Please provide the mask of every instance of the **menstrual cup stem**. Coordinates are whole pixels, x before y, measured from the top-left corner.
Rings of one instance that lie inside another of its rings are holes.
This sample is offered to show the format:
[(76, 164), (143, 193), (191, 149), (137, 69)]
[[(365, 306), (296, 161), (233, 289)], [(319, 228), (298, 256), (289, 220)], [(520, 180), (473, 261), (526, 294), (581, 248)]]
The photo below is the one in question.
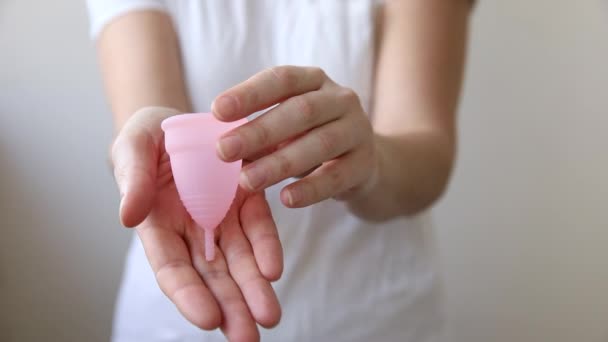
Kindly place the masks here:
[(211, 229), (204, 229), (205, 233), (204, 232), (205, 240), (205, 256), (207, 261), (211, 261), (214, 259), (215, 251), (214, 231)]

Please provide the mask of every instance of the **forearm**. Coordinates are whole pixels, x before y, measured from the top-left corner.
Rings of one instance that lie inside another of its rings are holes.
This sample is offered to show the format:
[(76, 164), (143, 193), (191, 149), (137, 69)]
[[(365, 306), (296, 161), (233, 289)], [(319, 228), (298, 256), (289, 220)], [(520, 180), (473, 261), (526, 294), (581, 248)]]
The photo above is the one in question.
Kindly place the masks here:
[(178, 43), (170, 20), (166, 14), (154, 11), (141, 11), (129, 13), (116, 19), (112, 22), (102, 31), (98, 40), (98, 50), (106, 92), (113, 113), (116, 133), (120, 130), (129, 117), (138, 110), (145, 107), (153, 106), (174, 108), (181, 112), (189, 112), (191, 108), (184, 83), (182, 74)]
[(396, 0), (387, 2), (384, 14), (383, 27), (378, 54), (373, 127), (375, 132), (377, 172), (366, 188), (349, 200), (348, 205), (355, 214), (371, 220), (383, 220), (397, 216), (412, 215), (428, 207), (441, 195), (448, 181), (454, 158), (456, 147), (455, 118), (461, 84), (470, 3), (465, 0)]

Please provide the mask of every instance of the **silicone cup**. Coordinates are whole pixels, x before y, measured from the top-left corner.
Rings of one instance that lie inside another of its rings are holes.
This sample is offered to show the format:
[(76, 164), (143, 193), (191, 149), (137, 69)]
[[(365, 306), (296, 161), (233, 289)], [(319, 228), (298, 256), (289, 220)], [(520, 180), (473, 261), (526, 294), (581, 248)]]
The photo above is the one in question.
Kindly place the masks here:
[(210, 113), (194, 113), (177, 115), (166, 119), (161, 123), (161, 127), (165, 133), (165, 147), (169, 157), (174, 180), (182, 203), (196, 224), (204, 229), (205, 234), (205, 256), (208, 261), (214, 260), (215, 251), (214, 230), (224, 218), (234, 199), (237, 190), (239, 174), (242, 166), (242, 160), (228, 163), (221, 160), (216, 153), (216, 144), (220, 136), (226, 132), (239, 126), (247, 121), (246, 119), (230, 122), (222, 122), (218, 120)]

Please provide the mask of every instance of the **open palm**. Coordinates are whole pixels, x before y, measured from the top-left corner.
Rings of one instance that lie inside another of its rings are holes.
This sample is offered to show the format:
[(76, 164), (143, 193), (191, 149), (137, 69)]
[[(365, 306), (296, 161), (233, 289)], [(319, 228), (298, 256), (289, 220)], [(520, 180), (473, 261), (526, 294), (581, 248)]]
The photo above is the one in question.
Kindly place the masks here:
[(123, 195), (121, 206), (121, 220), (127, 226), (135, 226), (160, 287), (189, 321), (203, 329), (213, 329), (220, 327), (230, 341), (257, 340), (259, 336), (256, 323), (268, 327), (276, 325), (281, 317), (280, 306), (270, 282), (279, 278), (282, 271), (282, 252), (276, 228), (263, 192), (251, 193), (239, 188), (231, 208), (216, 231), (217, 250), (215, 260), (206, 262), (204, 250), (204, 231), (194, 223), (180, 201), (172, 175), (168, 156), (165, 151), (160, 126), (163, 116), (139, 115), (135, 114), (130, 120), (141, 120), (137, 124), (125, 125), (127, 133), (117, 138), (113, 148), (115, 174)]

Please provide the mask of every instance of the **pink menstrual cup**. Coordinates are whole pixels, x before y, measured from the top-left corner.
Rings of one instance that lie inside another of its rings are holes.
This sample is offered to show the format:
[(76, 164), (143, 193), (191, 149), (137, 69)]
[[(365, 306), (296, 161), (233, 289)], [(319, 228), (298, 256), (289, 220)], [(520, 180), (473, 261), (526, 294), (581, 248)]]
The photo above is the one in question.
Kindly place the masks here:
[(164, 120), (160, 125), (165, 133), (165, 147), (170, 157), (170, 162), (173, 175), (181, 201), (192, 218), (205, 232), (205, 256), (208, 261), (213, 260), (215, 252), (214, 230), (224, 218), (232, 203), (236, 193), (242, 161), (228, 163), (221, 160), (216, 153), (216, 144), (220, 136), (226, 132), (246, 122), (246, 119), (228, 123), (219, 121), (210, 113), (198, 113), (177, 115)]

